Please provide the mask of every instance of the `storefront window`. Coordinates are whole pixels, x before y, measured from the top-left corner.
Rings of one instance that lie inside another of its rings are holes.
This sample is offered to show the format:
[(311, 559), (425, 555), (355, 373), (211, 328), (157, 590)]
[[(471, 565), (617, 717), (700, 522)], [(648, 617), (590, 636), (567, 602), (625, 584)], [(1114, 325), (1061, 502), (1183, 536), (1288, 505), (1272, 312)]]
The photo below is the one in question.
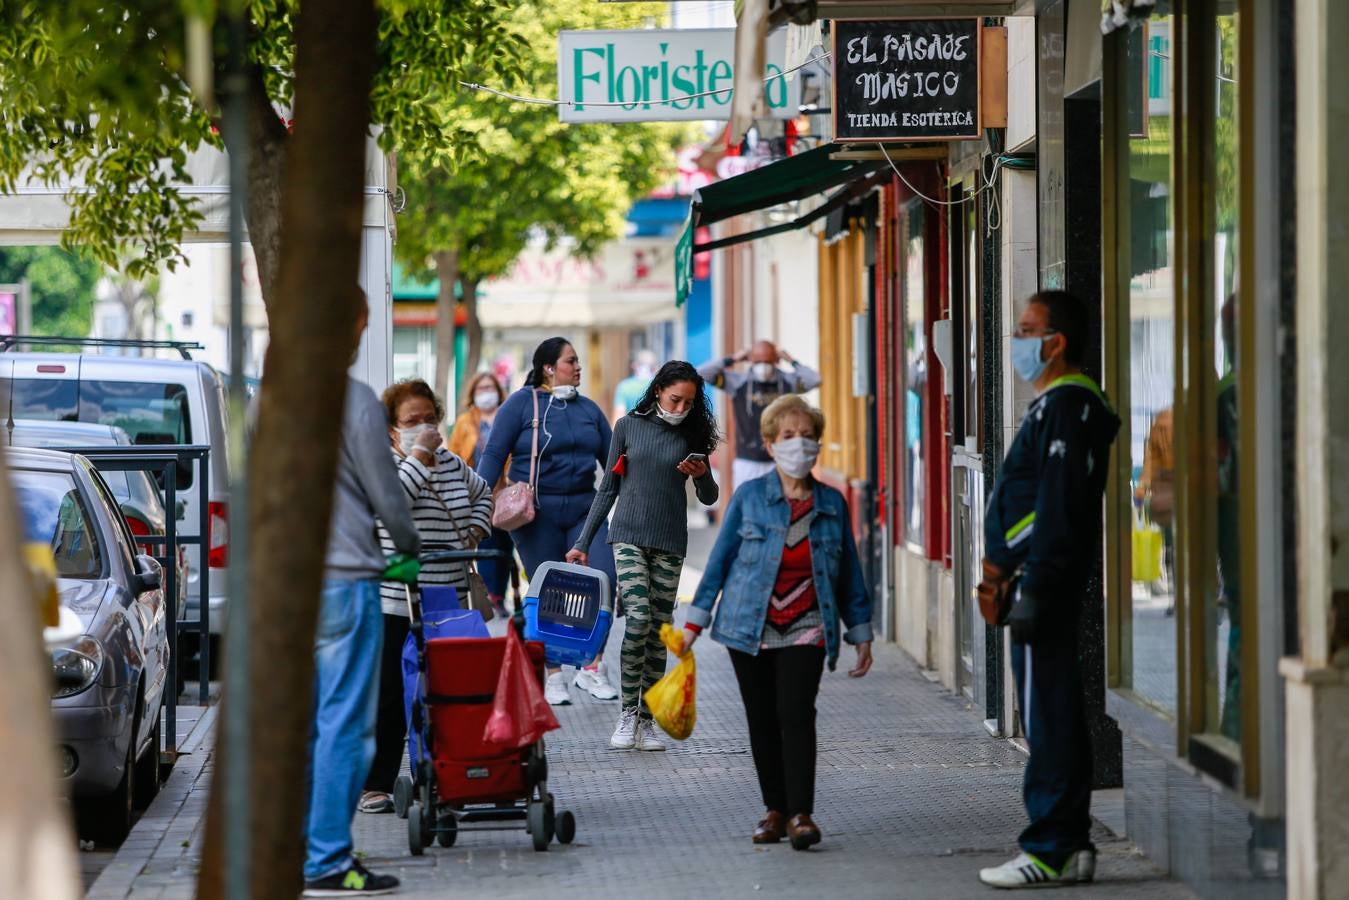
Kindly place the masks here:
[(1204, 625), (1209, 664), (1205, 673), (1207, 730), (1239, 743), (1241, 736), (1241, 608), (1244, 601), (1241, 586), (1238, 458), (1237, 325), (1239, 321), (1238, 248), (1238, 203), (1237, 80), (1238, 15), (1234, 12), (1217, 15), (1216, 32), (1217, 69), (1215, 89), (1217, 102), (1213, 133), (1215, 228), (1213, 247), (1215, 282), (1212, 295), (1215, 344), (1216, 414), (1213, 464), (1216, 477), (1215, 506), (1217, 571), (1206, 597)]
[(1134, 692), (1172, 714), (1176, 711), (1177, 673), (1175, 550), (1176, 546), (1175, 469), (1173, 405), (1175, 393), (1175, 321), (1174, 216), (1172, 173), (1172, 102), (1171, 24), (1168, 16), (1156, 15), (1127, 35), (1128, 82), (1125, 97), (1130, 114), (1130, 133), (1124, 158), (1128, 173), (1129, 197), (1120, 199), (1129, 204), (1129, 447), (1133, 492), (1132, 581), (1132, 685)]
[(904, 208), (904, 266), (902, 280), (903, 311), (902, 338), (904, 345), (904, 449), (906, 488), (904, 495), (905, 536), (908, 542), (919, 547), (925, 546), (926, 475), (924, 461), (926, 399), (928, 392), (927, 340), (925, 329), (925, 308), (927, 291), (925, 238), (926, 216), (922, 200), (912, 200)]
[[(976, 202), (966, 202), (962, 208), (965, 270), (965, 290), (964, 295), (966, 332), (964, 339), (966, 357), (964, 395), (964, 412), (965, 442), (968, 449), (978, 452), (982, 449), (982, 423), (981, 408), (982, 388), (980, 358), (980, 293), (978, 287), (981, 258), (979, 251), (978, 208)], [(975, 196), (976, 192), (967, 183), (967, 196)]]

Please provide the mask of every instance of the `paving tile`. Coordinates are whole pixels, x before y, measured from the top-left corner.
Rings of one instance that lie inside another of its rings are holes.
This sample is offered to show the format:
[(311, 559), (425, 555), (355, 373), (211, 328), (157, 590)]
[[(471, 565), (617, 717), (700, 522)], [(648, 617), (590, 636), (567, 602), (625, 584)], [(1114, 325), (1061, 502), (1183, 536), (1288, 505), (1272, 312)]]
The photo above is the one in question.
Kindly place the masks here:
[[(845, 648), (838, 672), (826, 674), (819, 701), (819, 749), (816, 815), (826, 840), (812, 852), (794, 853), (787, 844), (756, 848), (747, 836), (762, 813), (739, 695), (725, 649), (706, 639), (698, 644), (698, 724), (691, 738), (660, 753), (612, 752), (606, 745), (619, 708), (580, 695), (556, 712), (563, 728), (547, 738), (551, 792), (578, 817), (577, 842), (536, 854), (525, 831), (462, 831), (453, 848), (432, 847), (421, 858), (408, 856), (406, 823), (391, 815), (355, 816), (356, 849), (369, 866), (401, 877), (404, 897), (482, 896), (502, 900), (527, 897), (662, 898), (772, 896), (778, 898), (990, 897), (976, 879), (979, 867), (1000, 863), (1015, 851), (1015, 836), (1025, 824), (1019, 790), (1025, 755), (1009, 743), (989, 737), (964, 701), (927, 680), (915, 664), (894, 646), (878, 646), (872, 673), (860, 680), (845, 677), (851, 651)], [(90, 898), (190, 898), (201, 849), (198, 837), (211, 768), (209, 727), (192, 757), (181, 761), (170, 783), (127, 845), (94, 885)], [(1193, 896), (1112, 832), (1099, 826), (1093, 834), (1102, 852), (1092, 898), (1188, 898)], [(608, 658), (617, 661), (619, 634), (612, 635)]]

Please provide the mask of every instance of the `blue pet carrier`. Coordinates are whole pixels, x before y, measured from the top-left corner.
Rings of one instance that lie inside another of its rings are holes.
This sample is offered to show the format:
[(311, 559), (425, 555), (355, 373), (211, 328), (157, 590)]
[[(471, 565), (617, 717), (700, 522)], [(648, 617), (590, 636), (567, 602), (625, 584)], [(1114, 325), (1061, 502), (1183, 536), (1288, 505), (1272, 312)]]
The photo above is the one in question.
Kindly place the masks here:
[(613, 606), (607, 574), (593, 568), (557, 562), (546, 562), (537, 567), (529, 582), (528, 593), (524, 600), (525, 639), (544, 643), (548, 664), (580, 666), (589, 663), (602, 649), (607, 639), (613, 616)]

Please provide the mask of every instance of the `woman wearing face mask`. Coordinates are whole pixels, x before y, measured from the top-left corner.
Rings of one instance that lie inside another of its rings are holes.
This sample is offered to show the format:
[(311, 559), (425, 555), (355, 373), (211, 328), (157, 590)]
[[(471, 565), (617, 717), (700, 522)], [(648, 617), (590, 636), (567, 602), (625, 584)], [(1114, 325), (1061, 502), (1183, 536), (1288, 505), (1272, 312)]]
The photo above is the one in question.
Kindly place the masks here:
[(705, 382), (688, 362), (668, 361), (657, 373), (637, 405), (615, 427), (604, 478), (585, 525), (566, 560), (586, 564), (591, 538), (617, 503), (608, 531), (618, 575), (617, 588), (626, 618), (621, 657), (621, 712), (609, 745), (613, 749), (665, 750), (641, 697), (665, 673), (666, 650), (659, 637), (660, 625), (671, 622), (687, 543), (686, 479), (693, 478), (698, 501), (710, 506), (718, 501), (718, 488), (706, 461), (718, 442), (717, 426), (705, 397)]
[(683, 634), (686, 649), (710, 623), (713, 639), (728, 646), (745, 708), (753, 757), (766, 813), (751, 835), (754, 843), (775, 843), (788, 836), (794, 849), (803, 850), (821, 841), (820, 828), (812, 821), (816, 757), (815, 701), (824, 666), (835, 669), (841, 638), (856, 646), (857, 661), (849, 676), (864, 677), (871, 665), (871, 601), (864, 584), (846, 502), (839, 492), (812, 479), (825, 422), (823, 414), (796, 395), (787, 395), (769, 405), (762, 416), (762, 435), (777, 471), (747, 483), (736, 490), (691, 607)]
[[(450, 451), (476, 468), (480, 462), (499, 409), (505, 398), (505, 392), (497, 378), (489, 372), (482, 372), (472, 379), (467, 390), (465, 408), (455, 421), (447, 444)], [(484, 560), (477, 565), (497, 613), (504, 618), (508, 614), (503, 603), (510, 578), (510, 566), (505, 563)], [(480, 548), (507, 551), (513, 550), (510, 533), (494, 528)], [(498, 482), (493, 489), (502, 487)]]
[[(444, 409), (429, 386), (422, 379), (407, 379), (391, 385), (383, 394), (392, 446), (402, 484), (424, 545), (472, 549), (488, 534), (493, 504), (490, 486), (460, 458), (442, 447), (439, 429)], [(379, 588), (384, 624), (379, 697), (375, 732), (376, 752), (359, 806), (361, 812), (378, 813), (393, 811), (391, 791), (402, 766), (406, 728), (402, 685), (401, 656), (409, 625), (403, 585), (388, 581)], [(469, 589), (468, 570), (463, 563), (440, 562), (423, 564), (418, 581), (424, 585), (452, 585), (465, 598)], [(381, 523), (378, 530), (382, 551), (390, 556), (396, 551), (391, 537)]]
[[(608, 420), (598, 405), (579, 393), (582, 369), (573, 345), (561, 336), (546, 340), (536, 349), (525, 387), (508, 397), (499, 410), (477, 467), (480, 477), (495, 485), (510, 457), (509, 479), (523, 483), (530, 479), (536, 397), (538, 402), (538, 448), (535, 484), (536, 519), (511, 533), (528, 577), (545, 561), (563, 561), (567, 551), (575, 545), (595, 496), (596, 465), (607, 461), (612, 432)], [(619, 694), (606, 678), (599, 660), (577, 672), (576, 685), (598, 699), (615, 700)], [(591, 566), (608, 574), (611, 586), (615, 581), (614, 559), (607, 543), (607, 526), (600, 524), (588, 548)], [(560, 669), (551, 669), (545, 685), (545, 696), (553, 706), (571, 703), (566, 678)]]

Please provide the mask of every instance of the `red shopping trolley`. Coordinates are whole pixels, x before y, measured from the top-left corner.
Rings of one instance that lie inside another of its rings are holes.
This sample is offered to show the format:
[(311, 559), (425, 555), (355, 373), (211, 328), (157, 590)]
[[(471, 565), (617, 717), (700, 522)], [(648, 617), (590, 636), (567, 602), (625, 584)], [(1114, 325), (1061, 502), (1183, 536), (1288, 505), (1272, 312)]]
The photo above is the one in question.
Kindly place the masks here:
[[(485, 739), (511, 642), (520, 638), (424, 638), (419, 595), (414, 582), (408, 587), (412, 634), (418, 646), (418, 689), (413, 699), (408, 729), (420, 738), (421, 753), (411, 760), (412, 777), (400, 776), (395, 786), (395, 807), (407, 819), (410, 853), (420, 855), (435, 841), (443, 847), (453, 846), (460, 830), (527, 830), (537, 851), (546, 850), (554, 838), (566, 845), (575, 838), (575, 818), (569, 810), (558, 811), (548, 787), (548, 763), (541, 735), (522, 747), (505, 747)], [(438, 551), (422, 555), (422, 561), (466, 561), (504, 554), (500, 551)], [(544, 676), (544, 646), (532, 641), (524, 644), (529, 668), (541, 689)]]

